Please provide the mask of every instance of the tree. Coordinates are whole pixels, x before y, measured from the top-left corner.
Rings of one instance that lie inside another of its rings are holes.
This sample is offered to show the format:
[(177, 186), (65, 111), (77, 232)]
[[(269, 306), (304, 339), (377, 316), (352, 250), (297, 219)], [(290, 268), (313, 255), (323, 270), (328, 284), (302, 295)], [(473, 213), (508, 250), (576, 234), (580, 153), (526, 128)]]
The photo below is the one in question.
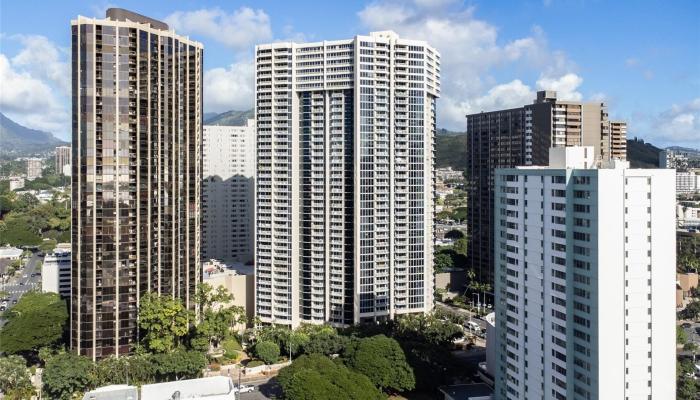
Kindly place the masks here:
[(457, 240), (466, 237), (465, 233), (460, 230), (456, 229), (452, 229), (446, 233), (444, 237), (447, 239)]
[(14, 355), (0, 358), (0, 390), (5, 394), (5, 398), (9, 400), (29, 398), (34, 394), (34, 389), (31, 383), (29, 371), (26, 366), (24, 358)]
[(467, 254), (468, 243), (466, 237), (462, 237), (464, 238), (457, 239), (454, 243), (453, 248), (456, 253), (459, 254), (466, 256)]
[(71, 400), (75, 394), (81, 394), (86, 391), (95, 386), (97, 381), (94, 366), (92, 362), (89, 358), (71, 353), (62, 353), (51, 358), (46, 362), (46, 366), (43, 375), (43, 389), (50, 399)]
[(343, 400), (378, 400), (384, 398), (381, 393), (366, 376), (350, 370), (339, 362), (335, 362), (319, 354), (303, 355), (298, 358), (289, 366), (282, 369), (278, 376), (278, 381), (284, 392), (286, 398), (292, 400), (322, 400), (326, 399)]
[(435, 266), (435, 272), (438, 273), (443, 272), (450, 269), (454, 267), (454, 262), (450, 252), (440, 248), (435, 256), (434, 264)]
[[(439, 318), (434, 314), (430, 315), (406, 315), (397, 319), (396, 333), (396, 337), (411, 340), (419, 339), (423, 342), (439, 346), (447, 346), (457, 339), (463, 337), (463, 329), (455, 322), (445, 315), (439, 314), (443, 319)], [(453, 318), (459, 320), (458, 316)]]
[(682, 345), (686, 343), (687, 341), (687, 334), (684, 329), (681, 326), (677, 326), (676, 332), (676, 336), (677, 344), (681, 344)]
[(367, 338), (360, 339), (351, 345), (346, 352), (347, 365), (352, 369), (368, 377), (373, 384), (383, 390), (399, 392), (413, 389), (415, 385), (415, 377), (413, 371), (407, 362), (404, 352), (397, 341), (382, 335)]
[(230, 305), (234, 298), (224, 287), (220, 286), (215, 289), (209, 284), (203, 283), (197, 286), (197, 291), (195, 297), (197, 303), (200, 309), (200, 321), (196, 328), (196, 335), (207, 339), (209, 346), (218, 347), (219, 343), (230, 334), (231, 329), (237, 324), (246, 322), (244, 307)]
[(280, 354), (280, 350), (279, 346), (275, 343), (270, 341), (264, 341), (258, 342), (255, 346), (255, 350), (256, 356), (269, 365), (275, 363), (279, 358)]
[(34, 356), (39, 349), (46, 346), (54, 346), (59, 344), (64, 334), (68, 318), (67, 307), (65, 301), (61, 299), (59, 295), (54, 293), (44, 293), (32, 291), (23, 295), (15, 306), (8, 313), (8, 321), (0, 333), (0, 350), (9, 354), (22, 354), (30, 356)]
[(181, 340), (189, 331), (189, 322), (191, 319), (191, 314), (185, 307), (179, 298), (173, 298), (169, 296), (160, 296), (154, 293), (147, 293), (141, 297), (138, 318), (138, 324), (142, 331), (142, 342), (145, 348), (149, 351), (159, 353), (170, 352), (180, 344)]
[(682, 312), (683, 318), (694, 320), (696, 320), (700, 314), (700, 301), (694, 301), (690, 303), (686, 306), (686, 307)]
[(111, 356), (100, 360), (95, 364), (96, 382), (95, 386), (105, 386), (115, 384), (124, 384), (141, 385), (155, 382), (155, 372), (153, 363), (150, 355), (135, 355), (131, 356), (123, 356), (117, 357)]
[(162, 381), (197, 378), (202, 376), (203, 369), (206, 365), (206, 358), (203, 353), (195, 351), (187, 351), (183, 349), (178, 349), (170, 353), (155, 354), (149, 357), (155, 371), (156, 381)]

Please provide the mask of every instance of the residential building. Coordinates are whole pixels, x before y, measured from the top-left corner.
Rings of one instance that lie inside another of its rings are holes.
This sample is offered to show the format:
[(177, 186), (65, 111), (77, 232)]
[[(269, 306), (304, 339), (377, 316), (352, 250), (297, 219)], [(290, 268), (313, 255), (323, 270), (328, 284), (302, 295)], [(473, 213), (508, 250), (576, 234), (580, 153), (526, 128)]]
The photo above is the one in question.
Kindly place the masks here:
[(688, 167), (688, 157), (683, 153), (668, 149), (666, 149), (659, 152), (659, 168), (671, 168), (683, 170)]
[(70, 299), (71, 295), (71, 245), (67, 243), (67, 246), (57, 246), (52, 253), (45, 255), (42, 267), (42, 292), (51, 292), (60, 294), (62, 298)]
[(677, 193), (682, 194), (692, 194), (696, 193), (700, 191), (700, 170), (691, 170), (689, 171), (676, 171), (676, 189)]
[(690, 201), (686, 202), (681, 202), (676, 205), (676, 218), (678, 223), (678, 227), (686, 229), (700, 229), (700, 202), (693, 202)]
[(14, 191), (18, 189), (22, 189), (24, 187), (25, 183), (25, 179), (21, 177), (14, 177), (9, 180), (9, 187), (10, 191)]
[(468, 194), (467, 221), (469, 233), (468, 260), (480, 280), (493, 283), (493, 200), (494, 196), (493, 179), (495, 169), (531, 165), (547, 165), (549, 147), (584, 146), (593, 146), (596, 159), (607, 160), (613, 158), (624, 159), (626, 142), (626, 127), (624, 122), (609, 122), (605, 103), (587, 103), (559, 100), (555, 91), (540, 91), (532, 104), (518, 108), (467, 115), (467, 190)]
[(70, 341), (72, 350), (93, 359), (129, 353), (137, 339), (137, 310), (141, 295), (149, 291), (182, 299), (188, 309), (194, 309), (195, 286), (201, 281), (200, 228), (202, 166), (202, 45), (175, 33), (164, 23), (121, 9), (109, 8), (105, 20), (80, 17), (72, 21), (73, 118), (72, 157), (72, 299)]
[[(239, 263), (226, 264), (218, 260), (213, 259), (203, 263), (203, 282), (208, 284), (215, 288), (219, 287), (223, 287), (235, 297), (230, 305), (242, 307), (245, 311), (245, 315), (248, 321), (252, 321), (255, 315), (255, 288), (254, 269), (253, 265), (246, 265)], [(241, 330), (246, 329), (246, 324), (242, 324), (233, 328)]]
[(204, 126), (203, 143), (202, 245), (202, 259), (222, 259), (227, 262), (252, 262), (253, 256), (254, 178), (255, 170), (255, 120), (249, 120), (245, 126)]
[(342, 325), (393, 318), (396, 314), (423, 313), (433, 308), (433, 234), (435, 105), (440, 93), (439, 82), (440, 58), (438, 52), (423, 41), (403, 39), (393, 32), (385, 31), (356, 36), (351, 39), (299, 44), (288, 42), (256, 46), (256, 103), (257, 147), (256, 204), (256, 314), (262, 322), (296, 326), (303, 322)]
[(43, 160), (38, 158), (28, 158), (25, 160), (26, 164), (26, 180), (33, 180), (42, 176)]
[(670, 399), (675, 397), (675, 239), (673, 170), (629, 169), (626, 161), (596, 162), (594, 147), (551, 148), (549, 167), (527, 167), (497, 170), (495, 176), (495, 282), (496, 344), (495, 392), (498, 399), (550, 398), (555, 399)]
[(59, 175), (64, 173), (64, 167), (70, 166), (71, 162), (71, 146), (59, 146), (55, 148), (55, 173)]

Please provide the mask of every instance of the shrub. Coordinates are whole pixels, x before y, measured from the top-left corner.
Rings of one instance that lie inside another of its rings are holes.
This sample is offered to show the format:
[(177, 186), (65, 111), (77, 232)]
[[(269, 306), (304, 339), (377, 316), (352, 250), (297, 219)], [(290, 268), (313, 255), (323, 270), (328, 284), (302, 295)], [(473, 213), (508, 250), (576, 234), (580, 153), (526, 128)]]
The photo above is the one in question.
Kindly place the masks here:
[(260, 366), (265, 364), (263, 361), (259, 360), (252, 360), (247, 363), (246, 368), (252, 368)]
[(255, 352), (258, 358), (262, 360), (267, 364), (271, 364), (275, 363), (278, 359), (280, 354), (280, 350), (279, 346), (275, 343), (270, 341), (263, 341), (256, 344), (255, 348)]

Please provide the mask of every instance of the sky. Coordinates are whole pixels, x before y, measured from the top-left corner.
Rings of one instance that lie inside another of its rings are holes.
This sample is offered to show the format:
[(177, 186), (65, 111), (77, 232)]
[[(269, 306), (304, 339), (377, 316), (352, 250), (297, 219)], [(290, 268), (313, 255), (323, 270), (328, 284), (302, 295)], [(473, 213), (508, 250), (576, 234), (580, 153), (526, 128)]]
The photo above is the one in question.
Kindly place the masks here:
[(638, 137), (661, 147), (677, 145), (700, 148), (700, 2), (691, 0), (664, 1), (540, 0), (504, 1), (416, 0), (332, 1), (131, 1), (49, 1), (25, 0), (0, 2), (0, 110), (15, 121), (28, 127), (49, 131), (64, 139), (70, 138), (70, 21), (79, 15), (102, 18), (107, 7), (122, 7), (166, 22), (178, 32), (201, 42), (205, 45), (204, 112), (252, 109), (254, 94), (254, 44), (278, 41), (317, 41), (349, 38), (377, 30), (394, 30), (403, 37), (427, 41), (442, 53), (442, 96), (438, 101), (438, 127), (463, 131), (466, 123), (465, 114), (519, 106), (532, 102), (538, 89), (557, 90), (562, 99), (607, 102), (610, 118), (628, 121), (628, 137)]

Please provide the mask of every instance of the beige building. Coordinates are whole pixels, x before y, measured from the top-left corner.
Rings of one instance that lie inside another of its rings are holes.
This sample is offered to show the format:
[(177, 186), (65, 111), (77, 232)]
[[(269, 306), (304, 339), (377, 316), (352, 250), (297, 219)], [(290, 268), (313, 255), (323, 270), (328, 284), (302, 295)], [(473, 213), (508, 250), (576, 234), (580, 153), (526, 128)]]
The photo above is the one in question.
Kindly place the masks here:
[(255, 142), (255, 120), (248, 120), (244, 126), (204, 126), (203, 135), (202, 256), (202, 260), (215, 259), (231, 262), (247, 263), (253, 261), (254, 236), (253, 225), (254, 208)]
[(126, 10), (109, 8), (104, 19), (79, 17), (71, 22), (73, 50), (73, 159), (81, 162), (72, 178), (72, 285), (70, 342), (72, 350), (94, 359), (130, 353), (137, 340), (137, 310), (142, 293), (151, 292), (182, 299), (187, 308), (194, 310), (195, 287), (201, 280), (200, 241), (203, 47), (200, 43), (178, 35), (164, 23)]
[(676, 300), (676, 307), (681, 308), (686, 305), (686, 301), (691, 295), (691, 289), (697, 288), (699, 281), (697, 273), (677, 273)]
[(27, 180), (32, 180), (38, 178), (42, 176), (43, 161), (38, 158), (26, 158), (26, 175)]
[[(208, 284), (215, 288), (221, 286), (228, 290), (234, 297), (232, 305), (243, 307), (248, 321), (253, 321), (255, 314), (255, 288), (254, 269), (252, 265), (245, 265), (238, 263), (227, 265), (220, 261), (213, 259), (203, 263), (203, 282)], [(235, 328), (241, 330), (247, 327), (244, 325), (240, 325)]]
[(70, 166), (71, 162), (71, 146), (59, 146), (55, 148), (55, 173), (58, 175), (64, 174), (64, 167)]

